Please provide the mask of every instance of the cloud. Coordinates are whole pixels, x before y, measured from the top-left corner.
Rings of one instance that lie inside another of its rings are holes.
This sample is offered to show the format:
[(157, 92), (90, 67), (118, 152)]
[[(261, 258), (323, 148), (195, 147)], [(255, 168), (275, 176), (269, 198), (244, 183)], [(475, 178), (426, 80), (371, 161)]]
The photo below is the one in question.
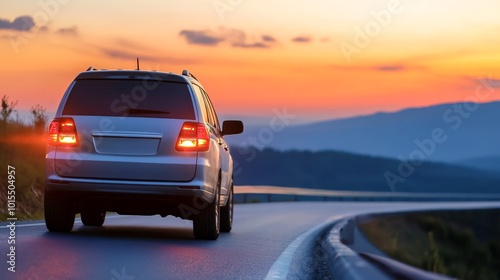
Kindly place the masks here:
[(127, 60), (132, 61), (130, 62), (135, 63), (137, 57), (142, 61), (150, 61), (173, 64), (193, 64), (197, 61), (190, 59), (186, 59), (174, 57), (166, 57), (150, 55), (146, 55), (142, 52), (139, 51), (140, 47), (136, 50), (132, 51), (127, 50), (118, 48), (104, 47), (97, 47), (98, 50), (105, 55), (111, 58)]
[(15, 40), (19, 37), (16, 35), (11, 34), (7, 35), (4, 35), (0, 36), (0, 39), (13, 40)]
[(101, 46), (100, 51), (107, 56), (113, 58), (121, 59), (134, 61), (138, 57), (145, 60), (161, 60), (161, 58), (159, 57), (144, 55), (139, 54), (141, 53), (136, 52), (132, 52), (125, 50), (118, 49), (112, 48), (102, 47)]
[(230, 43), (232, 47), (241, 48), (245, 48), (249, 49), (250, 48), (263, 49), (271, 47), (270, 41), (265, 41), (264, 37), (269, 40), (274, 38), (265, 35), (260, 38), (261, 40), (254, 41), (252, 42), (248, 42), (247, 35), (244, 31), (235, 29), (220, 29), (221, 35), (225, 40)]
[(500, 88), (500, 79), (496, 79), (489, 77), (491, 78), (483, 78), (475, 79), (476, 82), (479, 83), (483, 84), (488, 87), (493, 88)]
[(101, 49), (100, 47), (100, 51), (107, 56), (113, 58), (124, 59), (128, 59), (132, 60), (138, 57), (138, 54), (131, 53), (123, 50), (114, 49), (110, 48), (106, 48), (102, 47)]
[(224, 39), (214, 35), (210, 31), (206, 30), (181, 30), (179, 34), (180, 36), (184, 36), (188, 43), (191, 44), (200, 45), (213, 46), (218, 44), (222, 41), (224, 41)]
[(308, 36), (299, 36), (292, 38), (292, 42), (299, 43), (310, 43), (312, 40), (312, 38)]
[(268, 35), (264, 35), (261, 37), (262, 41), (267, 42), (276, 42), (276, 39), (273, 37)]
[(334, 65), (333, 68), (346, 71), (367, 71), (388, 72), (393, 72), (416, 71), (425, 70), (425, 67), (417, 65), (392, 64), (383, 64), (379, 65)]
[(38, 28), (38, 31), (41, 32), (48, 32), (49, 31), (49, 27), (45, 26), (40, 26), (42, 27)]
[(390, 72), (394, 72), (403, 71), (407, 69), (408, 68), (402, 65), (378, 65), (380, 66), (376, 66), (372, 69), (379, 71)]
[(237, 43), (232, 45), (234, 46), (232, 47), (249, 48), (269, 48), (269, 46), (261, 42), (255, 42), (257, 43), (245, 44), (247, 43), (241, 44)]
[(102, 54), (110, 58), (132, 61), (134, 65), (137, 57), (142, 61), (158, 63), (159, 64), (170, 64), (174, 65), (183, 64), (194, 64), (199, 62), (193, 59), (182, 58), (175, 56), (174, 57), (162, 56), (165, 52), (141, 43), (139, 40), (135, 41), (124, 38), (117, 38), (111, 44), (103, 45), (93, 45), (92, 47), (98, 50)]
[(66, 28), (61, 28), (56, 31), (56, 34), (64, 36), (72, 36), (77, 37), (79, 34), (77, 26), (74, 26)]
[(5, 29), (19, 31), (30, 31), (35, 27), (35, 23), (32, 17), (30, 16), (19, 16), (11, 22), (11, 21), (4, 19), (0, 19), (0, 29)]
[(206, 46), (214, 46), (223, 43), (228, 44), (232, 47), (236, 48), (255, 49), (263, 49), (270, 48), (277, 41), (274, 37), (267, 35), (262, 35), (259, 39), (255, 40), (248, 39), (247, 35), (243, 30), (220, 28), (214, 31), (208, 30), (181, 30), (179, 35), (184, 37), (188, 44), (192, 44)]

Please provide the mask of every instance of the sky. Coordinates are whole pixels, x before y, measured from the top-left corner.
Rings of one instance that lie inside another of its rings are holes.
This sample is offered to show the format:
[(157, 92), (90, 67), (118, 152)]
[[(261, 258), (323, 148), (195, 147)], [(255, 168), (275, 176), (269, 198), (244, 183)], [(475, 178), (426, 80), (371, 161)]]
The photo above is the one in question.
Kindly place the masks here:
[(353, 0), (349, 1), (321, 0), (304, 1), (294, 0), (182, 0), (105, 1), (89, 0), (0, 1), (0, 94), (18, 101), (17, 109), (25, 110), (39, 103), (50, 112), (55, 111), (64, 91), (75, 76), (90, 66), (101, 69), (135, 69), (135, 57), (140, 57), (142, 69), (180, 73), (184, 69), (188, 69), (198, 77), (210, 95), (220, 115), (272, 116), (277, 111), (293, 114), (297, 122), (322, 120), (452, 102), (486, 102), (500, 99), (500, 69), (500, 16), (500, 2), (492, 0), (461, 1), (451, 0)]

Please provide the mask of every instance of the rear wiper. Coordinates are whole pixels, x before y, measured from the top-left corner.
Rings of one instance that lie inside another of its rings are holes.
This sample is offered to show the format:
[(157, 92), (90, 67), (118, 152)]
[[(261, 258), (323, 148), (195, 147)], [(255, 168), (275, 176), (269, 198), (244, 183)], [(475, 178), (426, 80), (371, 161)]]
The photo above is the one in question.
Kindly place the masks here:
[(140, 109), (135, 109), (129, 108), (128, 111), (129, 114), (133, 115), (150, 114), (170, 114), (170, 112), (158, 110)]

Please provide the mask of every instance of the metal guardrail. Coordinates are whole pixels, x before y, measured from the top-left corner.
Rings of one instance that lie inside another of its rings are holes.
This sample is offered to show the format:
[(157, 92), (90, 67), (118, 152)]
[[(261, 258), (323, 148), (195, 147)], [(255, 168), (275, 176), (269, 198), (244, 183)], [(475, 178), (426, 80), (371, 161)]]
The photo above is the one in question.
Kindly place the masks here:
[[(384, 280), (402, 279), (415, 280), (449, 280), (453, 278), (418, 269), (386, 257), (355, 251), (348, 246), (354, 242), (354, 227), (358, 227), (354, 220), (358, 216), (363, 216), (368, 214), (359, 214), (341, 219), (332, 224), (332, 228), (323, 237), (320, 245), (323, 252), (323, 257), (327, 267), (334, 279), (347, 280), (377, 279)], [(412, 193), (390, 192), (366, 192), (344, 191), (299, 188), (268, 186), (235, 186), (235, 202), (243, 203), (254, 202), (297, 201), (319, 200), (324, 201), (433, 201), (437, 202), (480, 201), (500, 201), (500, 193), (481, 194), (467, 193)], [(415, 208), (410, 212), (421, 210)]]
[(374, 192), (352, 191), (327, 190), (315, 189), (286, 187), (268, 186), (258, 186), (235, 186), (235, 203), (267, 202), (290, 201), (309, 201), (313, 200), (318, 201), (500, 201), (500, 193), (474, 194), (476, 193), (419, 193), (397, 192)]
[(348, 247), (346, 243), (350, 243), (349, 237), (350, 233), (348, 233), (350, 227), (356, 227), (353, 221), (353, 217), (349, 217), (341, 220), (335, 223), (332, 228), (323, 238), (321, 245), (326, 263), (333, 279), (340, 280), (362, 280), (366, 279), (389, 280), (403, 279), (408, 280), (451, 280), (452, 278), (419, 269), (391, 259), (367, 253), (357, 252)]

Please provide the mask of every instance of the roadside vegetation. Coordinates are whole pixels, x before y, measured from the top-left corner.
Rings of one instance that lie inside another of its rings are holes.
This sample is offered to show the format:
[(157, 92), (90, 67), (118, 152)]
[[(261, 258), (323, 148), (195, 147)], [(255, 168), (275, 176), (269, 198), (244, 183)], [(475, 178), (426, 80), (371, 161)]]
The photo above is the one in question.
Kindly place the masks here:
[(390, 257), (413, 266), (429, 271), (454, 277), (459, 279), (484, 280), (500, 279), (500, 209), (490, 209), (488, 210), (466, 210), (421, 212), (392, 215), (383, 215), (367, 220), (361, 221), (359, 227), (371, 242)]
[(39, 219), (43, 218), (43, 192), (44, 170), (44, 162), (46, 138), (45, 129), (48, 120), (46, 115), (45, 108), (37, 104), (31, 108), (31, 119), (29, 125), (14, 117), (15, 109), (17, 105), (17, 101), (10, 101), (8, 96), (4, 95), (1, 100), (0, 129), (0, 169), (0, 221), (6, 221), (7, 215), (7, 169), (9, 165), (14, 167), (16, 172), (15, 181), (16, 217), (19, 219)]

